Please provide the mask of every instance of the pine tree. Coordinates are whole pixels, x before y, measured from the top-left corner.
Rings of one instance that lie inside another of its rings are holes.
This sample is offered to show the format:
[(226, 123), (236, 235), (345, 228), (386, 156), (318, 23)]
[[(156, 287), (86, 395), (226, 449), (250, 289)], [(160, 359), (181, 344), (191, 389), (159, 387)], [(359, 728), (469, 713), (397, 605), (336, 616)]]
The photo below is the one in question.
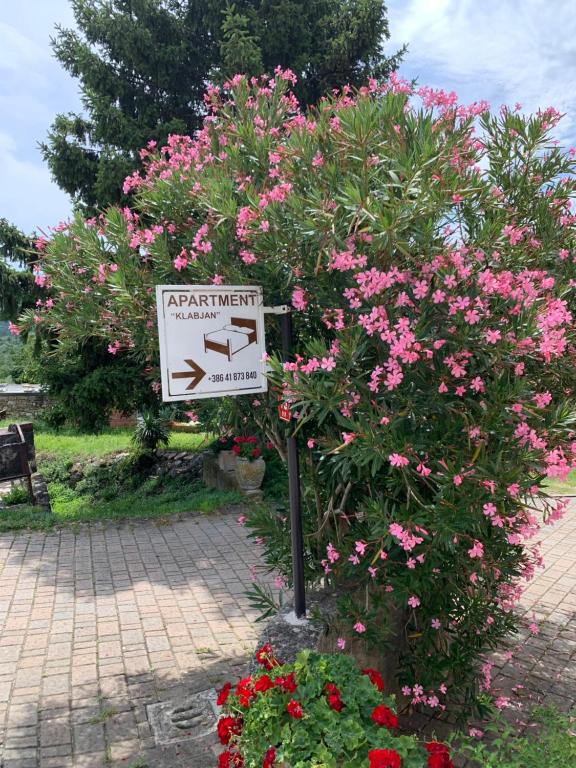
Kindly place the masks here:
[(0, 320), (16, 320), (23, 309), (33, 306), (39, 295), (33, 279), (32, 268), (32, 263), (35, 259), (35, 253), (32, 240), (4, 218), (0, 222)]
[(397, 64), (402, 52), (387, 59), (381, 45), (389, 36), (384, 0), (239, 0), (234, 4), (221, 0), (71, 0), (77, 31), (58, 27), (52, 43), (55, 55), (69, 73), (79, 81), (84, 110), (83, 114), (61, 114), (56, 117), (41, 150), (57, 183), (88, 213), (122, 201), (122, 179), (139, 166), (139, 150), (151, 139), (163, 144), (170, 133), (191, 133), (199, 127), (203, 116), (203, 94), (209, 79), (221, 81), (240, 70), (253, 75), (272, 71), (278, 65), (293, 69), (300, 79), (297, 95), (306, 104), (316, 102), (325, 91), (345, 83), (358, 84), (370, 76), (385, 77)]

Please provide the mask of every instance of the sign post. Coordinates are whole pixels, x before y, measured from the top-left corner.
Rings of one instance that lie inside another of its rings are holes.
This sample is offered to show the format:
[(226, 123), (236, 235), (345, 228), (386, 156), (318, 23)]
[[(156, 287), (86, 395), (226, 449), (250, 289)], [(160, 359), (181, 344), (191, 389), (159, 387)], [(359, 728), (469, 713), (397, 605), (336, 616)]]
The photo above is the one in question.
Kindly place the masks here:
[[(303, 544), (303, 536), (300, 491), (300, 477), (297, 438), (291, 434), (287, 439), (287, 453), (291, 531), (291, 540), (295, 610), (296, 618), (304, 618), (306, 614)], [(294, 342), (293, 335), (292, 315), (290, 309), (284, 312), (281, 316), (282, 355), (284, 362), (288, 361), (291, 355)]]
[[(281, 317), (282, 357), (287, 361), (292, 353), (293, 341), (292, 318), (289, 306), (269, 308), (263, 306), (262, 288), (257, 286), (179, 285), (158, 285), (156, 291), (162, 389), (162, 400), (168, 402), (267, 392), (264, 315), (268, 311)], [(304, 574), (303, 536), (301, 512), (298, 450), (296, 437), (287, 438), (287, 453), (295, 612), (297, 618), (304, 618), (306, 612)], [(289, 422), (291, 417), (289, 405), (283, 403), (278, 410), (280, 418)]]

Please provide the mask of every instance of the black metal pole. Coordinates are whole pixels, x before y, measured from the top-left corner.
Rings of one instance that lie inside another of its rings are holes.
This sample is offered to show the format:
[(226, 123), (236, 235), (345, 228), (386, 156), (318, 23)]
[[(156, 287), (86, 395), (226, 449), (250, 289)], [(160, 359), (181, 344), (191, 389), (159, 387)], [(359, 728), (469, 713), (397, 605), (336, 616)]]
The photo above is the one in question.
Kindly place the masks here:
[[(289, 489), (289, 496), (293, 577), (295, 612), (297, 618), (303, 618), (306, 614), (306, 607), (304, 573), (303, 534), (300, 495), (300, 484), (299, 461), (297, 438), (291, 435), (287, 440), (287, 454)], [(291, 355), (293, 344), (293, 328), (291, 312), (287, 311), (281, 317), (282, 352), (284, 361), (288, 361)]]

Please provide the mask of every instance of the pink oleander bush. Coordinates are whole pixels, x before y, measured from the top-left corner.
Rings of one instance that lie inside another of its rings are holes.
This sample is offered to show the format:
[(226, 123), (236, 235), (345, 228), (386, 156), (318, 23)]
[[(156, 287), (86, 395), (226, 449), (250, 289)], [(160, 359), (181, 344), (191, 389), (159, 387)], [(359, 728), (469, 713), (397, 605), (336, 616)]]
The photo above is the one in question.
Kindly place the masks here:
[[(342, 593), (338, 647), (344, 651), (353, 637), (377, 648), (403, 641), (398, 681), (411, 702), (441, 710), (451, 697), (469, 700), (490, 686), (490, 666), (484, 655), (518, 626), (513, 607), (539, 564), (538, 529), (563, 515), (564, 501), (548, 498), (543, 483), (548, 478), (564, 478), (576, 464), (574, 416), (575, 336), (573, 319), (575, 275), (574, 153), (561, 150), (551, 134), (561, 116), (552, 108), (527, 117), (517, 109), (490, 114), (487, 105), (458, 106), (454, 94), (414, 87), (399, 79), (331, 95), (314, 112), (302, 113), (290, 92), (291, 73), (278, 71), (272, 80), (249, 81), (239, 75), (221, 89), (208, 89), (206, 126), (195, 138), (172, 136), (167, 147), (143, 149), (147, 173), (127, 178), (124, 191), (134, 190), (133, 208), (107, 210), (98, 219), (73, 221), (57, 227), (49, 241), (38, 242), (37, 282), (48, 288), (47, 299), (20, 322), (56, 330), (62, 346), (96, 336), (106, 340), (111, 355), (130, 355), (158, 390), (158, 360), (153, 289), (156, 283), (262, 284), (267, 306), (291, 299), (299, 347), (294, 361), (283, 365), (276, 354), (272, 324), (269, 329), (272, 393), (247, 401), (247, 409), (280, 451), (284, 432), (276, 413), (278, 391), (289, 404), (306, 453), (303, 469), (307, 578)], [(285, 521), (257, 510), (247, 520), (263, 543), (263, 555), (289, 579), (289, 542)]]

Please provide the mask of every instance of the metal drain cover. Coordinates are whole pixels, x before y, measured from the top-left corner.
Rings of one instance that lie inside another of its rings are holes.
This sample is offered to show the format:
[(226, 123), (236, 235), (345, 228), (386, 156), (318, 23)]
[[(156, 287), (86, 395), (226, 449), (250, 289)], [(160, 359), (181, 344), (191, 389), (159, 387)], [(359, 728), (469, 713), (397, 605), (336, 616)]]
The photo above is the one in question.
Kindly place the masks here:
[(187, 740), (204, 738), (212, 734), (219, 716), (219, 709), (216, 703), (217, 692), (212, 688), (191, 695), (177, 704), (169, 701), (148, 705), (147, 710), (148, 718), (156, 743), (160, 745)]

